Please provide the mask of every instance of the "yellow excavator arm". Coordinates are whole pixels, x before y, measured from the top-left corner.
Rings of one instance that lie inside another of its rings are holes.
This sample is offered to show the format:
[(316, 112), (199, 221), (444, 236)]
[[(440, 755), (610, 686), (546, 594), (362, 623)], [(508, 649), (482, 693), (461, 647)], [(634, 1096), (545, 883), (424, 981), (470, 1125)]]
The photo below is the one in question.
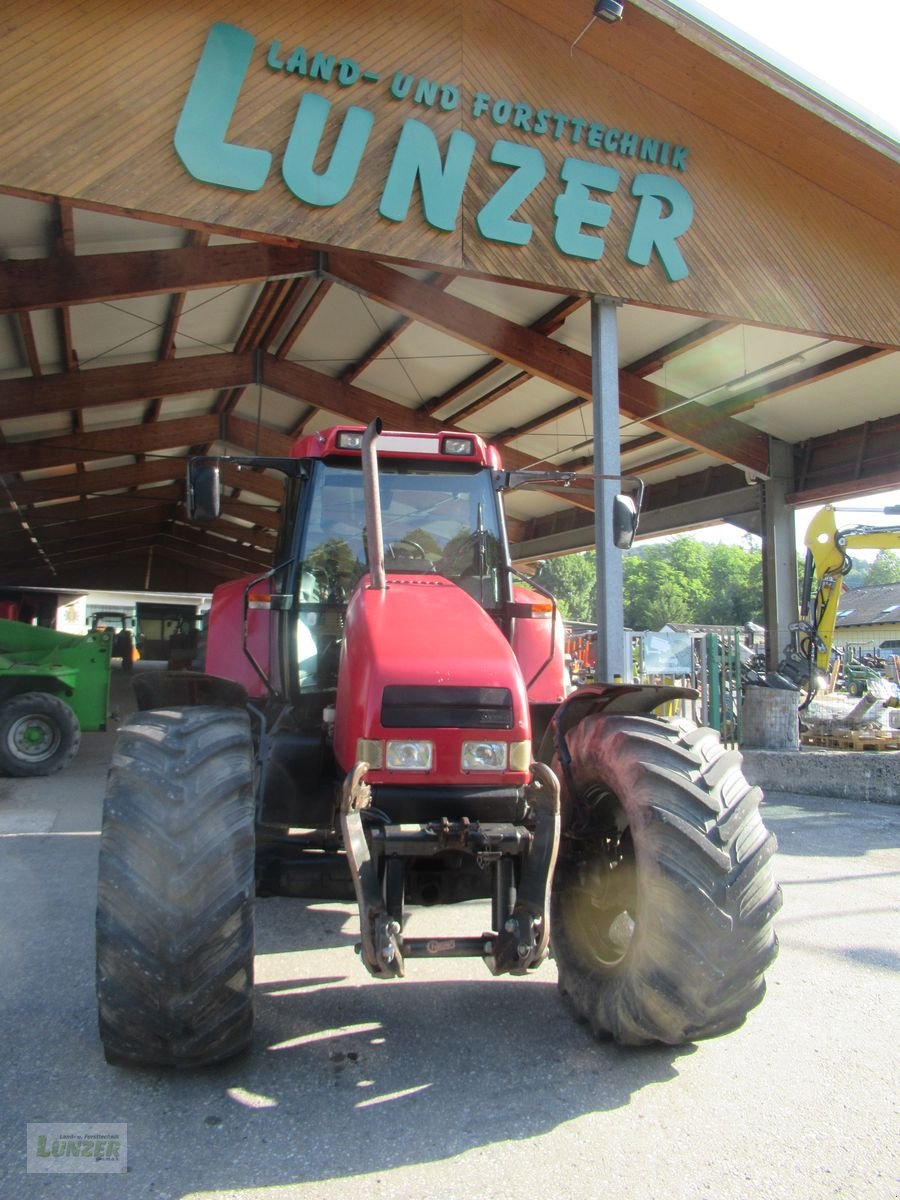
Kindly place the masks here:
[(807, 554), (800, 599), (800, 621), (792, 627), (792, 641), (777, 669), (811, 696), (815, 693), (817, 676), (828, 673), (844, 578), (852, 568), (851, 549), (900, 549), (900, 526), (878, 526), (856, 525), (841, 529), (837, 526), (836, 509), (827, 505), (815, 515), (808, 527), (805, 539)]
[(838, 529), (834, 507), (826, 506), (810, 522), (805, 538), (808, 554), (812, 556), (816, 582), (815, 593), (809, 586), (805, 614), (803, 600), (801, 596), (801, 613), (812, 626), (817, 640), (815, 660), (819, 670), (828, 670), (844, 578), (853, 565), (848, 550), (859, 549), (900, 549), (900, 526), (884, 527), (862, 525)]

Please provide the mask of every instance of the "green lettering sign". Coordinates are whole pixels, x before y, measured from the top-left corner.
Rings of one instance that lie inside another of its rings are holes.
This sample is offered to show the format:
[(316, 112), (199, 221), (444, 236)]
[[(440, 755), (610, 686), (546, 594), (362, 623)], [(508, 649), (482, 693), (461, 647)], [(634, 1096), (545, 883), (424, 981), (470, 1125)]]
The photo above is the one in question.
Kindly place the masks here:
[(676, 241), (690, 226), (693, 215), (693, 202), (688, 192), (678, 181), (666, 176), (641, 173), (633, 179), (631, 191), (640, 201), (626, 255), (629, 261), (641, 266), (648, 266), (653, 249), (657, 252), (669, 279), (674, 282), (688, 276), (688, 268)]
[(246, 191), (257, 191), (263, 186), (271, 165), (271, 155), (268, 151), (227, 143), (225, 139), (256, 41), (251, 34), (235, 26), (219, 22), (210, 30), (176, 129), (174, 141), (175, 149), (188, 171), (200, 181)]
[(282, 165), (283, 179), (291, 191), (300, 201), (324, 208), (336, 204), (348, 194), (355, 180), (374, 119), (368, 110), (352, 105), (346, 112), (328, 167), (322, 172), (314, 171), (314, 163), (331, 106), (327, 100), (308, 91), (300, 101)]
[[(273, 157), (269, 150), (232, 143), (226, 139), (257, 43), (250, 32), (225, 22), (211, 27), (177, 124), (173, 146), (188, 172), (201, 182), (248, 192), (260, 191), (268, 177)], [(474, 136), (459, 129), (452, 132), (443, 151), (432, 128), (410, 117), (401, 126), (377, 210), (384, 219), (398, 223), (406, 220), (417, 188), (426, 222), (439, 231), (454, 232), (477, 145)], [(286, 186), (299, 202), (321, 208), (338, 206), (352, 191), (366, 155), (375, 118), (369, 108), (353, 103), (344, 112), (328, 162), (315, 167), (333, 110), (328, 98), (309, 89), (299, 99), (280, 170)], [(476, 90), (468, 101), (471, 119), (509, 127), (530, 138), (564, 139), (591, 150), (685, 172), (689, 148), (527, 103)], [(298, 46), (284, 57), (279, 40), (271, 42), (263, 60), (270, 71), (318, 81), (320, 85), (365, 89), (377, 84), (395, 100), (429, 110), (454, 111), (463, 101), (458, 86), (397, 70), (389, 80), (351, 58)], [(687, 276), (688, 268), (678, 243), (693, 221), (693, 201), (685, 186), (669, 175), (638, 173), (631, 182), (631, 194), (637, 201), (625, 257), (634, 266), (647, 267), (655, 252), (668, 278), (674, 282)], [(615, 194), (621, 177), (618, 169), (587, 159), (566, 158), (560, 171), (561, 189), (552, 206), (555, 245), (564, 255), (595, 262), (604, 254), (605, 239), (596, 232), (622, 216), (595, 193)], [(526, 246), (533, 237), (533, 225), (514, 215), (546, 178), (545, 160), (538, 147), (499, 138), (490, 146), (490, 163), (511, 170), (475, 215), (475, 227), (481, 237), (515, 246)], [(55, 1141), (50, 1150), (40, 1138), (38, 1155), (64, 1154)]]
[(494, 195), (482, 208), (476, 216), (476, 225), (483, 236), (492, 240), (518, 245), (526, 245), (532, 237), (532, 226), (526, 222), (514, 220), (512, 214), (536, 188), (546, 174), (543, 157), (536, 148), (501, 140), (495, 143), (491, 153), (491, 161), (514, 168), (514, 172), (500, 187)]
[(432, 130), (421, 122), (409, 118), (403, 125), (388, 175), (379, 209), (381, 215), (398, 223), (407, 217), (413, 189), (418, 178), (421, 192), (423, 210), (427, 221), (436, 228), (449, 232), (455, 229), (456, 220), (475, 147), (475, 138), (457, 129), (451, 134), (445, 163), (441, 158), (439, 146)]
[(556, 220), (554, 235), (557, 246), (568, 255), (595, 261), (602, 256), (604, 249), (604, 238), (581, 232), (584, 225), (603, 228), (608, 224), (612, 211), (611, 205), (590, 198), (590, 189), (612, 193), (617, 187), (620, 176), (614, 168), (591, 162), (570, 158), (564, 161), (560, 174), (567, 187), (556, 200), (553, 209)]

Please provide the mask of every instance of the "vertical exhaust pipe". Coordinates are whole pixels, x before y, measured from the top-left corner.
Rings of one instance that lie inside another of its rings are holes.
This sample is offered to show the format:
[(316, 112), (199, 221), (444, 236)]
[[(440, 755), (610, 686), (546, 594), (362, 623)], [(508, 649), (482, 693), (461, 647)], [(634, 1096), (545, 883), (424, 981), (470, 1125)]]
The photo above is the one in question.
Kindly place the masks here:
[(386, 582), (380, 500), (378, 467), (376, 441), (382, 430), (382, 422), (380, 418), (374, 418), (367, 427), (362, 442), (362, 465), (367, 534), (367, 546), (370, 575), (370, 586), (377, 590), (385, 590)]

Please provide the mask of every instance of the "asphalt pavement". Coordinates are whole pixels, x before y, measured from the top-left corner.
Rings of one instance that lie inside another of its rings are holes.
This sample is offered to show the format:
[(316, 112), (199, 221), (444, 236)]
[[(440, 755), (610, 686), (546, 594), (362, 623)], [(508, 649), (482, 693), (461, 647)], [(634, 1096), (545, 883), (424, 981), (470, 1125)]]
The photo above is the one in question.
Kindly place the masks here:
[[(28, 1197), (164, 1200), (321, 1198), (325, 1200), (518, 1200), (523, 1195), (579, 1200), (612, 1194), (619, 1200), (879, 1200), (900, 1195), (897, 1110), (900, 937), (898, 931), (900, 808), (771, 792), (764, 811), (781, 844), (777, 868), (786, 899), (778, 923), (782, 952), (769, 973), (769, 995), (736, 1034), (686, 1047), (629, 1050), (595, 1042), (560, 1003), (552, 961), (525, 979), (492, 979), (480, 960), (413, 961), (405, 981), (373, 981), (353, 953), (358, 926), (351, 906), (273, 898), (259, 901), (257, 911), (257, 1020), (253, 1049), (228, 1065), (186, 1073), (106, 1066), (97, 1035), (93, 977), (93, 930), (99, 821), (105, 773), (114, 739), (114, 733), (85, 735), (81, 752), (67, 772), (45, 780), (0, 780), (0, 1019), (4, 1046), (0, 1078), (0, 1200)], [(30, 1123), (127, 1124), (127, 1174), (50, 1174), (26, 1172), (26, 1126)], [(420, 933), (482, 932), (486, 914), (478, 904), (416, 915)]]

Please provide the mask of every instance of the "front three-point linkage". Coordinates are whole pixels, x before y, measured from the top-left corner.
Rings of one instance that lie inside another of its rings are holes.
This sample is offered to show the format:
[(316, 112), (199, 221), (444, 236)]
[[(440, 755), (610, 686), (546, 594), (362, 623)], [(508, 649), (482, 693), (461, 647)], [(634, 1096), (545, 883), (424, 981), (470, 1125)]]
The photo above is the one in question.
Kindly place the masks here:
[[(445, 819), (418, 825), (381, 825), (365, 830), (361, 814), (371, 805), (371, 790), (365, 779), (369, 764), (359, 762), (344, 783), (340, 822), (360, 913), (361, 935), (360, 953), (369, 973), (382, 978), (403, 976), (405, 958), (482, 957), (493, 974), (522, 974), (543, 962), (549, 947), (549, 895), (559, 845), (560, 827), (559, 785), (555, 775), (543, 764), (535, 764), (533, 781), (527, 789), (528, 810), (524, 824)], [(378, 861), (418, 860), (443, 854), (449, 851), (471, 855), (480, 868), (492, 870), (492, 931), (473, 937), (403, 938), (400, 923), (385, 902)]]

